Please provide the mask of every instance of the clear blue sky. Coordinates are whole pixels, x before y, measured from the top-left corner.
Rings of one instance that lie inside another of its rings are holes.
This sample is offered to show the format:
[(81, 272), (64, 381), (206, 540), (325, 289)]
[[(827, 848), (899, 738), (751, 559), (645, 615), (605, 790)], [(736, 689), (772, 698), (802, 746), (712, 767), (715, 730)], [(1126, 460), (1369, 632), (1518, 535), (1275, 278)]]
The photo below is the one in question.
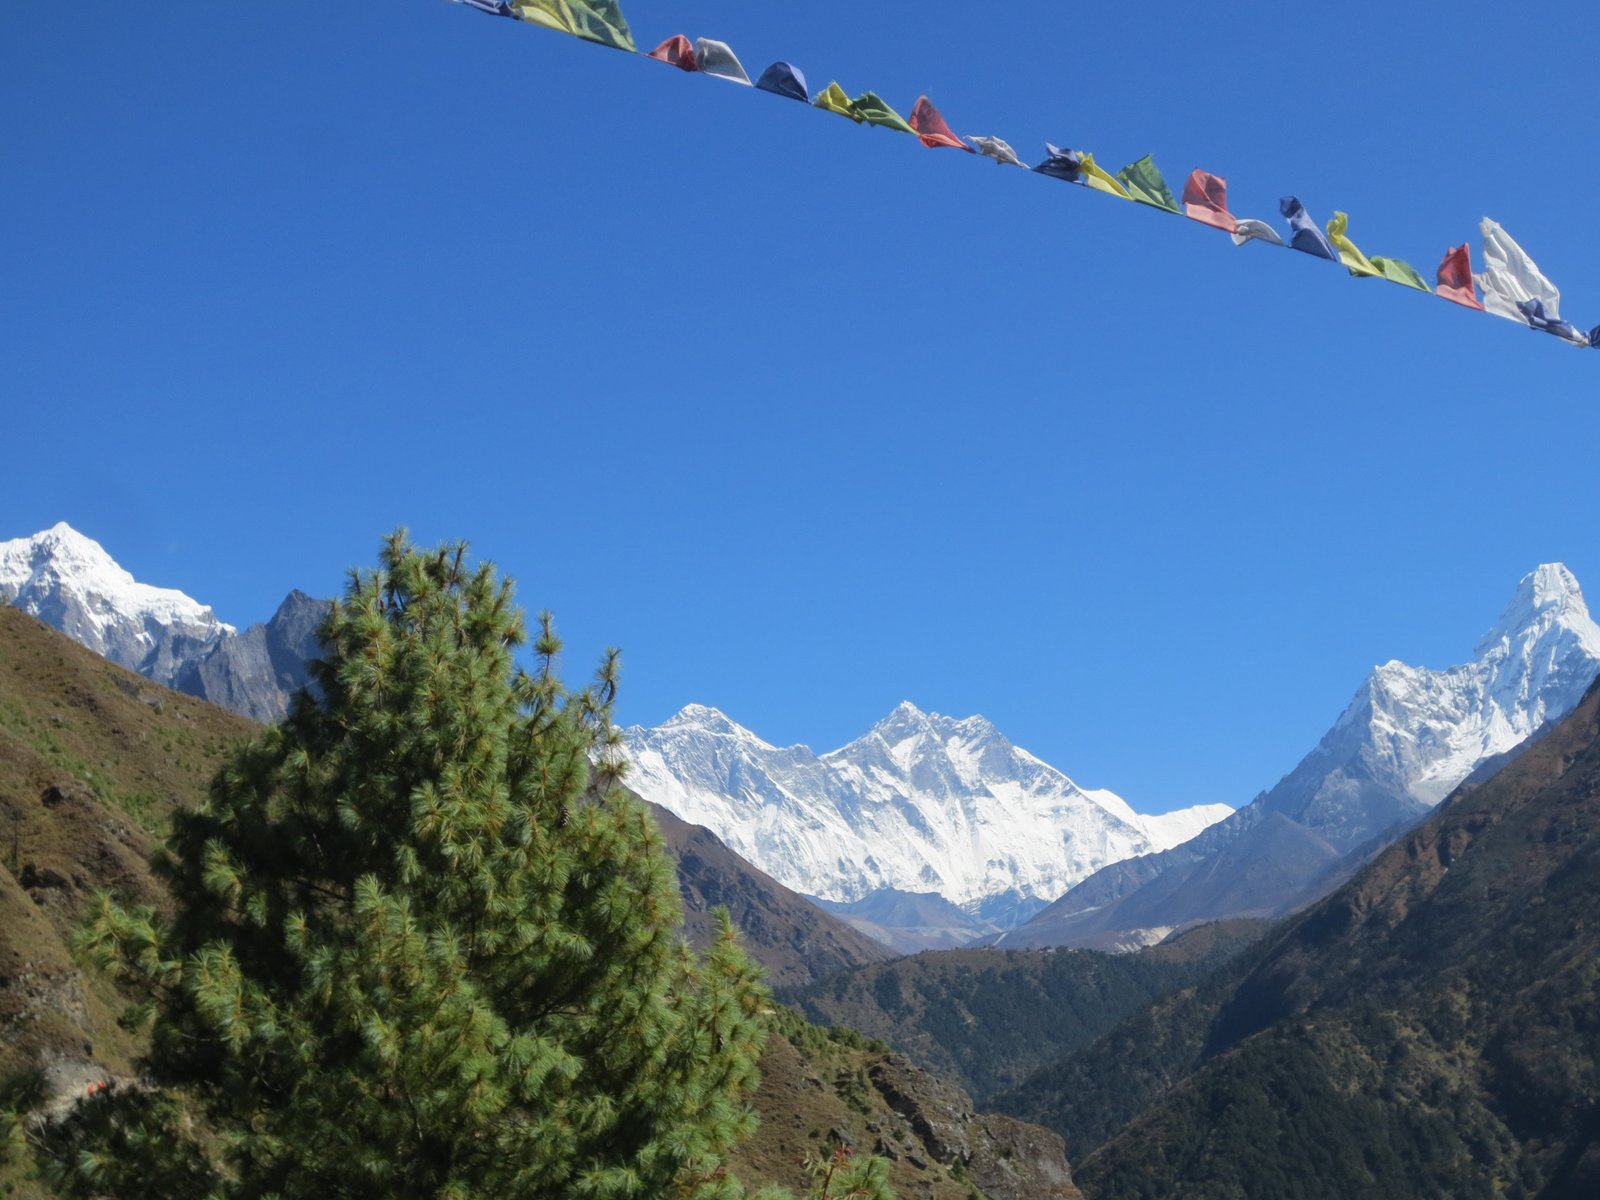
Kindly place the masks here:
[[(783, 101), (435, 1), (130, 4), (87, 0), (0, 8), (0, 367), (7, 469), (0, 537), (71, 521), (147, 581), (185, 589), (240, 626), (267, 617), (289, 586), (327, 595), (400, 522), (426, 542), (463, 535), (518, 579), (527, 606), (555, 608), (578, 676), (608, 642), (625, 649), (624, 720), (656, 723), (690, 700), (717, 705), (771, 740), (833, 748), (906, 699), (949, 714), (981, 712), (1046, 760), (1147, 810), (1252, 797), (1309, 751), (1374, 662), (1460, 662), (1527, 569), (1561, 559), (1600, 594), (1600, 356), (1307, 258), (1230, 242), (1200, 226)], [(1227, 176), (1236, 213), (1275, 219), (1278, 196), (1296, 191), (1320, 221), (1345, 208), (1357, 244), (1432, 272), (1442, 252), (1494, 215), (1563, 288), (1565, 316), (1600, 324), (1599, 163), (1591, 133), (1600, 93), (1600, 28), (1570, 12), (1469, 2), (1316, 6), (633, 3), (624, 5), (642, 44), (679, 31), (729, 40), (753, 71), (778, 57), (907, 110), (927, 90), (959, 132), (1002, 135), (1035, 162), (1045, 140), (1090, 149), (1112, 170), (1151, 150), (1176, 188), (1194, 165)]]

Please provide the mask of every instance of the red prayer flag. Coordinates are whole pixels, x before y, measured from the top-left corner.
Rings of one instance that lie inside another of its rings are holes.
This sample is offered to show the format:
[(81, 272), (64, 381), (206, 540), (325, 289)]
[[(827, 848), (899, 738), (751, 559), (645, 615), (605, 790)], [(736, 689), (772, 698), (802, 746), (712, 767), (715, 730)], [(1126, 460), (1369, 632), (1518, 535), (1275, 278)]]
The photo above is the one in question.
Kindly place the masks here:
[(1196, 168), (1185, 183), (1183, 198), (1186, 215), (1194, 220), (1211, 225), (1231, 233), (1236, 230), (1236, 220), (1227, 208), (1227, 181)]
[(1438, 268), (1436, 293), (1442, 297), (1467, 307), (1483, 311), (1485, 306), (1477, 299), (1474, 287), (1468, 244), (1464, 243), (1447, 251)]
[(675, 35), (662, 43), (649, 53), (648, 57), (678, 67), (683, 70), (693, 72), (699, 69), (692, 43), (683, 35)]
[(920, 97), (912, 111), (908, 123), (917, 133), (923, 145), (931, 148), (948, 147), (964, 150), (970, 153), (978, 153), (975, 149), (956, 136), (930, 101), (925, 95)]

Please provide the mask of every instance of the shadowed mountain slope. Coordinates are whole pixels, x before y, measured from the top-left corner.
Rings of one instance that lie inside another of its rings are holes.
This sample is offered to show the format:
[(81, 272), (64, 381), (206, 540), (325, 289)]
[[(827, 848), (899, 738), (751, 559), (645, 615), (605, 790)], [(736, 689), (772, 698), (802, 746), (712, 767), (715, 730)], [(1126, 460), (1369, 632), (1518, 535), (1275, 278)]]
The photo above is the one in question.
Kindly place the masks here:
[(1093, 1200), (1172, 1195), (1201, 1198), (1510, 1198), (1557, 1200), (1600, 1194), (1600, 892), (1600, 688), (1597, 684), (1572, 714), (1489, 779), (1463, 785), (1435, 815), (1380, 855), (1345, 886), (1196, 988), (1159, 1003), (1081, 1053), (1046, 1068), (998, 1101), (1003, 1108), (1062, 1130), (1081, 1162), (1080, 1181)]

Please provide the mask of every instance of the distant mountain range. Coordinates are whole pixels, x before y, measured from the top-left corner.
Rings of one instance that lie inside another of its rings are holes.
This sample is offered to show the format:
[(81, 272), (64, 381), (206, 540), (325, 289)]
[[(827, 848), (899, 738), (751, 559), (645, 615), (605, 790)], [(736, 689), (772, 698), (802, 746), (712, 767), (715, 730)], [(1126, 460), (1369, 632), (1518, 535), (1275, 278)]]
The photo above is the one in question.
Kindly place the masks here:
[[(831, 753), (771, 745), (713, 708), (692, 704), (657, 728), (627, 730), (631, 785), (647, 799), (714, 834), (737, 854), (791, 890), (816, 899), (855, 927), (902, 952), (959, 945), (1134, 947), (1205, 920), (1282, 914), (1323, 895), (1417, 820), (1471, 772), (1514, 751), (1541, 727), (1569, 712), (1600, 667), (1600, 636), (1574, 576), (1558, 563), (1530, 572), (1470, 662), (1440, 672), (1391, 662), (1374, 671), (1322, 742), (1284, 779), (1240, 810), (1210, 804), (1160, 816), (1140, 815), (1112, 791), (1087, 788), (1015, 745), (981, 716), (956, 720), (903, 703), (862, 737)], [(240, 632), (184, 593), (139, 583), (92, 540), (61, 524), (34, 536), (0, 543), (0, 596), (110, 659), (154, 680), (260, 721), (280, 720), (318, 651), (315, 632), (328, 603), (291, 591), (271, 620)]]
[[(982, 716), (956, 720), (903, 703), (862, 737), (833, 752), (818, 756), (806, 746), (774, 747), (713, 708), (691, 704), (660, 727), (628, 729), (629, 782), (641, 795), (691, 821), (708, 826), (741, 855), (793, 889), (839, 905), (857, 905), (877, 896), (879, 903), (848, 914), (877, 927), (886, 896), (936, 895), (967, 914), (967, 936), (1014, 925), (1105, 864), (1177, 844), (1232, 811), (1219, 804), (1160, 816), (1140, 816), (1112, 792), (1083, 790), (1064, 774), (1011, 743)], [(957, 930), (960, 924), (940, 917), (933, 923)]]
[(1473, 661), (1438, 672), (1392, 661), (1374, 670), (1322, 742), (1273, 788), (1191, 841), (1170, 850), (1117, 863), (1091, 876), (1021, 927), (993, 940), (1008, 947), (1069, 946), (1111, 947), (1148, 941), (1188, 924), (1231, 917), (1270, 916), (1294, 910), (1330, 890), (1416, 821), (1477, 769), (1513, 751), (1544, 726), (1570, 713), (1600, 670), (1600, 627), (1592, 620), (1576, 578), (1562, 565), (1547, 563), (1525, 577), (1494, 627), (1478, 642)]

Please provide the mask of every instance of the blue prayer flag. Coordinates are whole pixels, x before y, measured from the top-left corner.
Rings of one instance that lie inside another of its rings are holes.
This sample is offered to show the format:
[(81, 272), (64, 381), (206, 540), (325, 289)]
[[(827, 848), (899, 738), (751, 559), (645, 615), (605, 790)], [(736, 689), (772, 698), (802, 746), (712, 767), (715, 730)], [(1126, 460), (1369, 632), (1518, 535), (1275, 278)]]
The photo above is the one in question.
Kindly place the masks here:
[(800, 69), (786, 62), (775, 62), (762, 73), (755, 86), (761, 90), (765, 90), (778, 95), (809, 103), (810, 98), (806, 80)]
[(514, 19), (518, 19), (517, 14), (508, 0), (458, 0), (461, 2), (486, 13)]
[(1590, 345), (1591, 338), (1569, 323), (1547, 315), (1543, 299), (1532, 298), (1517, 304), (1517, 308), (1532, 328), (1553, 334), (1571, 342), (1582, 345)]
[(1600, 349), (1600, 326), (1596, 326), (1593, 330), (1591, 330), (1588, 336), (1589, 343), (1592, 348)]
[(1338, 251), (1333, 247), (1324, 233), (1306, 211), (1298, 197), (1288, 196), (1280, 200), (1280, 212), (1289, 222), (1292, 232), (1290, 244), (1293, 248), (1309, 254), (1336, 262), (1341, 261)]
[(1046, 161), (1033, 168), (1035, 172), (1070, 182), (1082, 183), (1082, 158), (1078, 152), (1069, 149), (1063, 150), (1046, 142), (1048, 157)]

